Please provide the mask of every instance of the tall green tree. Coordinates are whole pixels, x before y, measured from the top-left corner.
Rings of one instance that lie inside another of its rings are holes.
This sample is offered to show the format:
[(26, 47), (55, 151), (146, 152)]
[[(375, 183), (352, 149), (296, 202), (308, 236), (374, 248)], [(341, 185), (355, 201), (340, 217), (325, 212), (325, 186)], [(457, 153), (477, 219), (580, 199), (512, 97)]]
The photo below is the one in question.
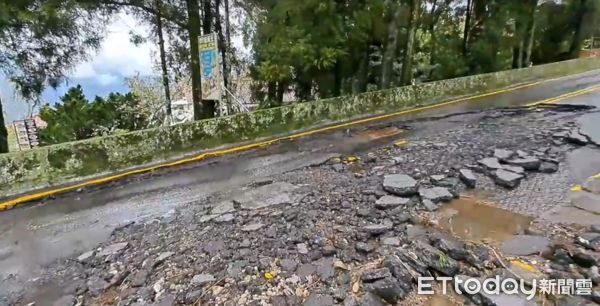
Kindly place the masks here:
[(40, 117), (47, 123), (47, 127), (40, 131), (40, 140), (46, 145), (78, 140), (110, 134), (120, 130), (125, 131), (137, 130), (146, 127), (148, 118), (146, 114), (139, 111), (140, 99), (132, 94), (111, 93), (105, 98), (97, 97), (92, 101), (87, 100), (81, 86), (78, 85), (69, 89), (54, 106), (46, 105), (40, 108)]
[(417, 28), (418, 21), (417, 19), (419, 14), (420, 4), (420, 0), (409, 0), (409, 17), (406, 42), (404, 50), (402, 69), (400, 83), (403, 85), (407, 85), (411, 83), (412, 78), (413, 58), (413, 54), (415, 46), (415, 35)]
[[(93, 1), (83, 0), (0, 0), (0, 72), (16, 85), (17, 89), (24, 98), (30, 100), (36, 100), (46, 86), (54, 87), (58, 86), (69, 71), (79, 63), (86, 59), (90, 52), (99, 47), (103, 35), (109, 12)], [(6, 139), (0, 136), (0, 148), (6, 147)], [(4, 126), (3, 118), (0, 122)]]
[(2, 99), (0, 95), (0, 153), (5, 153), (9, 152), (8, 136), (8, 132), (6, 128), (6, 125), (4, 121)]

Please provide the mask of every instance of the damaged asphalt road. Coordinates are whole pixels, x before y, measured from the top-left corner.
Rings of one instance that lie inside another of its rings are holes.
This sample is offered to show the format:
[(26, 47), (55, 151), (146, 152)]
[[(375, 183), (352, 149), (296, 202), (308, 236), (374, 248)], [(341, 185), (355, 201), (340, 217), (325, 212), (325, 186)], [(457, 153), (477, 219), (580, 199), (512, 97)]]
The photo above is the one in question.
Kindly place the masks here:
[[(397, 275), (417, 275), (432, 271), (478, 275), (498, 273), (504, 267), (488, 246), (498, 249), (516, 233), (548, 237), (544, 256), (523, 257), (547, 275), (595, 276), (598, 268), (577, 265), (581, 257), (597, 256), (597, 227), (567, 225), (562, 223), (600, 224), (596, 215), (575, 206), (568, 190), (600, 172), (600, 151), (594, 143), (598, 111), (559, 107), (530, 111), (523, 109), (480, 111), (490, 105), (505, 107), (522, 105), (596, 83), (600, 78), (597, 74), (583, 74), (569, 81), (487, 99), (483, 102), (450, 107), (423, 114), (282, 143), (259, 150), (134, 177), (119, 182), (64, 195), (0, 214), (3, 235), (0, 239), (0, 305), (35, 303), (39, 305), (130, 305), (223, 304), (324, 305), (356, 302), (360, 305), (380, 305), (382, 299), (398, 299), (407, 304), (426, 304), (422, 297), (414, 296), (414, 282), (399, 281)], [(383, 190), (384, 177), (396, 174), (409, 175), (418, 185), (416, 195), (399, 197)], [(569, 99), (564, 103), (600, 106), (598, 93)], [(502, 169), (489, 169), (479, 161), (496, 157)], [(435, 268), (438, 251), (452, 266)], [(511, 162), (503, 161), (496, 150), (512, 151)], [(394, 261), (410, 262), (409, 268), (397, 272)], [(569, 140), (575, 130), (589, 142)], [(539, 168), (522, 163), (531, 158), (540, 160)], [(510, 189), (497, 184), (501, 177), (515, 187)], [(446, 192), (462, 197), (449, 203)], [(498, 170), (509, 171), (515, 182)], [(505, 222), (486, 219), (489, 214)], [(392, 294), (378, 289), (392, 287)], [(394, 146), (398, 140), (407, 141), (404, 145)], [(576, 298), (579, 302), (593, 299), (589, 297)]]
[[(592, 278), (595, 285), (600, 279), (597, 268), (600, 246), (600, 228), (554, 224), (539, 218), (541, 212), (548, 212), (569, 205), (569, 187), (578, 183), (570, 174), (569, 154), (582, 149), (599, 151), (595, 145), (576, 140), (574, 132), (582, 132), (577, 120), (588, 111), (561, 107), (532, 110), (493, 110), (407, 123), (387, 123), (367, 129), (351, 130), (328, 136), (330, 142), (319, 152), (311, 141), (290, 144), (305, 153), (312, 146), (312, 153), (292, 154), (271, 152), (267, 155), (256, 154), (256, 160), (278, 161), (286, 171), (269, 172), (259, 166), (231, 166), (229, 174), (207, 173), (207, 177), (194, 179), (210, 181), (209, 191), (189, 190), (187, 204), (165, 207), (160, 214), (139, 215), (108, 233), (104, 242), (81, 250), (66, 259), (49, 261), (41, 274), (26, 281), (27, 290), (19, 289), (19, 273), (4, 278), (2, 288), (14, 287), (6, 301), (24, 304), (35, 301), (37, 305), (382, 305), (389, 303), (426, 305), (426, 298), (415, 295), (416, 277), (428, 275), (471, 276), (507, 275), (507, 268), (527, 277), (509, 258), (518, 258), (546, 278)], [(550, 297), (550, 302), (560, 305), (598, 301), (598, 293), (588, 296)], [(496, 297), (474, 296), (472, 301), (484, 299), (490, 305), (514, 305), (515, 300), (525, 303), (522, 297)], [(494, 218), (507, 213), (506, 223), (519, 222), (511, 227), (490, 228)], [(345, 152), (334, 146), (337, 136), (344, 140)], [(444, 227), (448, 218), (466, 222)], [(237, 180), (240, 167), (252, 174)], [(469, 211), (460, 209), (471, 206), (478, 213), (468, 217)], [(457, 297), (459, 302), (468, 303), (467, 297)], [(393, 145), (399, 139), (407, 140), (405, 144)], [(213, 182), (209, 176), (224, 178)], [(491, 208), (484, 203), (490, 203), (499, 208)]]

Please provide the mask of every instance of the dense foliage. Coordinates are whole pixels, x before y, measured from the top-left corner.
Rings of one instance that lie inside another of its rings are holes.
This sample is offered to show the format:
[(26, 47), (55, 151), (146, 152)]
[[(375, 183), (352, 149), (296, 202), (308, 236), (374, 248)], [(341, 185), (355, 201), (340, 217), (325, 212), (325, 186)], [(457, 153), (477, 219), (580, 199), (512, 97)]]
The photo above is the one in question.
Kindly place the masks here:
[(405, 84), (515, 68), (578, 57), (584, 40), (594, 35), (599, 6), (597, 0), (546, 1), (528, 0), (491, 1), (481, 0), (403, 0), (397, 1), (375, 0), (309, 0), (300, 2), (291, 0), (254, 0), (247, 6), (254, 6), (256, 30), (253, 34), (254, 58), (253, 77), (264, 85), (258, 87), (257, 96), (267, 101), (266, 105), (279, 105), (285, 92), (292, 92), (301, 100), (326, 97)]
[(137, 111), (140, 101), (134, 94), (111, 94), (105, 98), (97, 97), (92, 101), (88, 101), (85, 96), (80, 85), (69, 89), (65, 95), (61, 97), (60, 102), (53, 106), (43, 106), (40, 111), (40, 117), (49, 125), (40, 131), (40, 138), (43, 144), (53, 144), (84, 139), (109, 134), (118, 131), (129, 131), (139, 129), (147, 125), (147, 118), (144, 114)]

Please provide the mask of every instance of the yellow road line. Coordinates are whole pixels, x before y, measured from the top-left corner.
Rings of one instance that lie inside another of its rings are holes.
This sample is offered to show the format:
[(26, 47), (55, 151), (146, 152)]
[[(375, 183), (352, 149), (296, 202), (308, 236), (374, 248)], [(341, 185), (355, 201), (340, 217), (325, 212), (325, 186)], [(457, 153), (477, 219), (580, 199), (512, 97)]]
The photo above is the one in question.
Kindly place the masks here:
[(598, 85), (592, 86), (587, 88), (572, 92), (555, 97), (546, 99), (532, 103), (527, 104), (526, 106), (531, 107), (538, 106), (542, 104), (552, 104), (557, 103), (568, 98), (569, 98), (589, 93), (594, 91), (600, 89), (600, 84)]
[[(455, 104), (466, 101), (478, 99), (530, 87), (573, 76), (569, 75), (525, 84), (478, 95), (465, 97), (450, 101), (382, 115), (367, 118), (317, 129), (307, 131), (273, 139), (249, 144), (226, 149), (207, 152), (193, 157), (157, 165), (124, 172), (119, 174), (91, 180), (76, 184), (22, 196), (7, 201), (0, 204), (0, 211), (8, 209), (17, 205), (40, 199), (58, 194), (83, 188), (102, 184), (121, 179), (128, 176), (149, 172), (165, 168), (172, 167), (203, 160), (209, 157), (216, 157), (245, 151), (258, 148), (266, 147), (278, 142), (295, 139), (329, 131), (345, 128), (356, 125), (379, 121), (403, 115), (420, 112)], [(543, 103), (554, 103), (556, 99), (561, 100), (573, 96), (572, 93), (530, 104), (532, 106)], [(576, 91), (577, 95), (583, 94), (582, 91)]]

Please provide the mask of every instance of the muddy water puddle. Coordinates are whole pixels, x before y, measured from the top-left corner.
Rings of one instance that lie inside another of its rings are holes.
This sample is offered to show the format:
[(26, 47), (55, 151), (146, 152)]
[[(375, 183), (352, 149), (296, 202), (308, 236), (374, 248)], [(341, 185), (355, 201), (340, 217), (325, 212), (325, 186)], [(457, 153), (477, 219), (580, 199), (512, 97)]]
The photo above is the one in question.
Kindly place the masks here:
[(438, 223), (441, 228), (450, 232), (457, 236), (467, 240), (497, 242), (502, 242), (514, 234), (521, 233), (529, 227), (533, 218), (495, 207), (475, 198), (467, 197), (463, 197), (443, 206), (438, 213), (439, 218)]

